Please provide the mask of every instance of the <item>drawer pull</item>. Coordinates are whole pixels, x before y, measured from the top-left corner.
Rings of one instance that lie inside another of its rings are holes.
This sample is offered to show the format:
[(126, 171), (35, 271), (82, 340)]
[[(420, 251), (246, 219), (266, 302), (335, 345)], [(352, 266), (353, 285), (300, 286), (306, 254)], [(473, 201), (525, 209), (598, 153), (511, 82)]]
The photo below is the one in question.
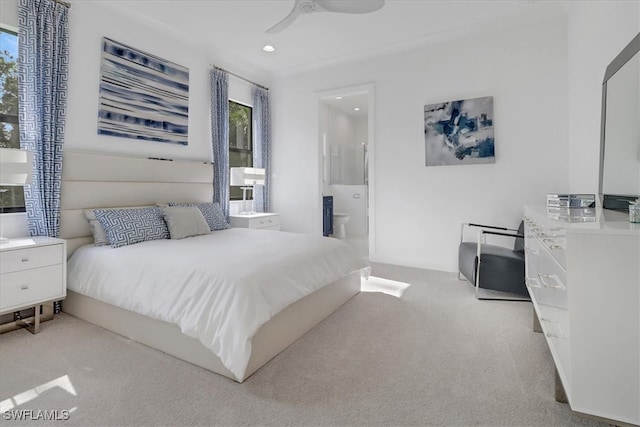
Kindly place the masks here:
[(29, 260), (29, 258), (27, 257), (23, 257), (22, 259), (21, 257), (21, 262), (28, 262)]
[(556, 243), (551, 239), (543, 239), (543, 241), (549, 248), (550, 249), (565, 249), (560, 245), (559, 245)]
[(29, 286), (25, 284), (21, 285), (20, 289), (23, 290), (28, 290), (29, 288)]
[(560, 280), (558, 276), (555, 275), (539, 274), (540, 282), (542, 283), (542, 287), (546, 288), (559, 289), (564, 289), (565, 287)]
[(547, 332), (546, 337), (553, 338), (564, 339), (567, 338), (563, 335), (558, 333), (548, 333)]

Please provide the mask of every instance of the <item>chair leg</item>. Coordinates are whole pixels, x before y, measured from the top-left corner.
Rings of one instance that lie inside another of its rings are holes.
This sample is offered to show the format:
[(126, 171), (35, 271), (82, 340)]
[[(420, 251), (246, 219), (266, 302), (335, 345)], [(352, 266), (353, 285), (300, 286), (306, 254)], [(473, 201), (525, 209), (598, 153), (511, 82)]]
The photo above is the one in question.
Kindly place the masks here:
[(479, 295), (480, 274), (480, 266), (481, 262), (480, 255), (480, 249), (478, 249), (477, 263), (476, 267), (475, 284), (475, 295), (476, 299), (481, 299)]

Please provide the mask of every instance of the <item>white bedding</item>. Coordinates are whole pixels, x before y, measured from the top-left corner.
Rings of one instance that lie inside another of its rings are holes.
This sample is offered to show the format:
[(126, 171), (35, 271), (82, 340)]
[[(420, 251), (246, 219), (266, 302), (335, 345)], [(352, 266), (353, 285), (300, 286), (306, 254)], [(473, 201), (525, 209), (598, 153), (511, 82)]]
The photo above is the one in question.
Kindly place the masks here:
[(291, 233), (237, 228), (219, 231), (206, 235), (177, 240), (155, 240), (117, 248), (89, 245), (79, 248), (68, 261), (68, 289), (104, 302), (141, 314), (178, 325), (184, 334), (197, 339), (220, 358), (225, 367), (240, 380), (244, 375), (251, 353), (251, 339), (260, 327), (284, 308), (320, 288), (359, 270), (367, 271), (368, 264), (355, 250), (339, 240)]

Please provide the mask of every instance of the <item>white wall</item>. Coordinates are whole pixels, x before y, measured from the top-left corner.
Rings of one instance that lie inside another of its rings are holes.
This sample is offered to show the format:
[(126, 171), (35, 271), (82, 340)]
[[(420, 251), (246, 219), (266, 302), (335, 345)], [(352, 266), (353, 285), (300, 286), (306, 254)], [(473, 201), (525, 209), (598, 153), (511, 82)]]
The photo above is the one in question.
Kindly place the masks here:
[[(124, 153), (136, 155), (182, 159), (211, 160), (210, 117), (210, 96), (209, 73), (211, 63), (225, 66), (208, 49), (205, 41), (197, 41), (187, 38), (168, 27), (143, 17), (120, 12), (117, 7), (100, 2), (74, 2), (70, 11), (70, 57), (68, 115), (65, 133), (65, 150), (81, 150)], [(187, 67), (190, 73), (188, 146), (97, 135), (97, 124), (99, 92), (101, 41), (103, 36), (107, 37)], [(244, 104), (252, 105), (252, 85), (230, 76), (229, 97)]]
[[(100, 2), (73, 1), (69, 16), (70, 52), (68, 98), (64, 150), (86, 151), (129, 154), (138, 156), (204, 160), (212, 160), (211, 149), (209, 109), (210, 90), (209, 85), (209, 70), (212, 63), (235, 71), (235, 67), (208, 49), (206, 42), (188, 39), (169, 28), (145, 17), (119, 12), (116, 5)], [(187, 67), (190, 72), (188, 146), (134, 140), (97, 134), (100, 68), (101, 40), (103, 35)], [(2, 216), (2, 232), (9, 237), (25, 235), (27, 231), (24, 214)], [(252, 85), (230, 76), (229, 97), (252, 106)], [(0, 0), (0, 22), (17, 27), (17, 0)], [(249, 75), (259, 81), (263, 75)]]
[(328, 105), (327, 110), (327, 141), (330, 145), (343, 144), (353, 144), (355, 137), (355, 127), (354, 118), (335, 108)]
[(610, 1), (588, 1), (572, 2), (569, 9), (568, 28), (568, 73), (569, 111), (570, 191), (577, 193), (598, 193), (602, 84), (606, 67), (640, 30), (640, 1)]
[[(190, 47), (189, 41), (168, 30), (118, 11), (99, 2), (74, 2), (70, 11), (70, 52), (67, 118), (65, 133), (65, 150), (76, 150), (125, 153), (144, 156), (206, 160), (211, 160), (211, 145), (209, 135), (209, 100), (208, 79), (209, 59), (202, 50)], [(189, 116), (188, 145), (184, 146), (100, 135), (96, 134), (99, 100), (101, 41), (104, 36), (189, 68)]]
[[(561, 18), (542, 24), (508, 29), (389, 56), (307, 73), (275, 82), (273, 86), (273, 165), (276, 172), (272, 194), (273, 209), (281, 214), (285, 230), (319, 234), (321, 230), (321, 201), (318, 192), (318, 92), (371, 82), (375, 85), (375, 109), (369, 117), (374, 121), (375, 155), (374, 222), (369, 225), (375, 238), (371, 260), (450, 271), (457, 270), (457, 252), (460, 224), (468, 221), (517, 226), (524, 203), (544, 203), (548, 191), (564, 191), (568, 188), (566, 20)], [(496, 126), (496, 164), (487, 165), (424, 167), (423, 108), (424, 104), (493, 95)]]

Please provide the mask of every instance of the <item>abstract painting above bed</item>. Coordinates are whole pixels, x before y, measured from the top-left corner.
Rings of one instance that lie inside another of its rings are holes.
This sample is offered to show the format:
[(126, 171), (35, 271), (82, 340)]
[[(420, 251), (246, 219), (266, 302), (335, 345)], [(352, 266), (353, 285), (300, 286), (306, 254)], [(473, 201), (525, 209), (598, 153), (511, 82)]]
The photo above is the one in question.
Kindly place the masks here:
[(152, 141), (187, 145), (188, 123), (189, 70), (185, 67), (144, 52), (104, 37), (102, 38), (102, 50), (98, 134)]

